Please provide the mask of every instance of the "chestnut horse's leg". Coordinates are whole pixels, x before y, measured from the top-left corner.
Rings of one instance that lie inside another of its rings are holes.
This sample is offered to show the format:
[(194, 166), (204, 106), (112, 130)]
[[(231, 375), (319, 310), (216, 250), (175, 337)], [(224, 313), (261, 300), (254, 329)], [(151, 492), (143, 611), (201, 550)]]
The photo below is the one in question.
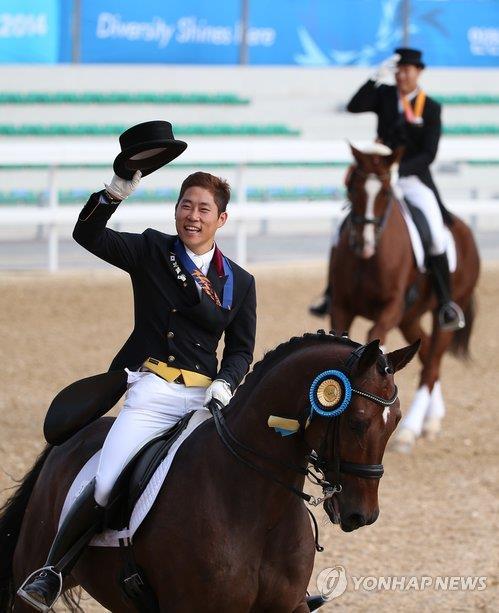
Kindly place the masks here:
[(418, 352), (418, 356), (422, 365), (424, 365), (428, 358), (428, 353), (430, 348), (431, 338), (422, 328), (420, 318), (412, 318), (408, 320), (404, 318), (399, 327), (406, 341), (412, 344), (419, 339), (422, 341)]
[(443, 355), (450, 346), (454, 332), (442, 330), (439, 325), (436, 311), (433, 315), (433, 330), (430, 342), (422, 360), (423, 364), (420, 380), (420, 384), (412, 403), (400, 424), (393, 442), (390, 447), (394, 450), (407, 453), (411, 452), (417, 438), (423, 433), (433, 437), (440, 428), (440, 424), (445, 412), (445, 407), (440, 388), (440, 366)]
[(355, 316), (351, 311), (342, 306), (333, 303), (331, 307), (330, 317), (331, 325), (331, 330), (333, 330), (339, 335), (350, 332), (349, 331)]
[(386, 303), (381, 313), (368, 333), (367, 340), (368, 343), (376, 339), (380, 339), (380, 345), (385, 345), (386, 338), (390, 330), (399, 326), (404, 312), (404, 291), (402, 286), (391, 301)]

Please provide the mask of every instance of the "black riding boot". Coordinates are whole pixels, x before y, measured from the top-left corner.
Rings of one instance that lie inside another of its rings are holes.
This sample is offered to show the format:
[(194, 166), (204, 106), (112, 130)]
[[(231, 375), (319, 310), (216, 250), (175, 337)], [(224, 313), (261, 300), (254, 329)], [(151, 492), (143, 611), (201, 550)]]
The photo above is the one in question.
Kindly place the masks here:
[(447, 255), (444, 253), (436, 256), (429, 256), (427, 259), (428, 268), (430, 272), (435, 293), (439, 304), (439, 324), (442, 329), (454, 331), (465, 327), (465, 319), (463, 311), (456, 303), (451, 300), (450, 277)]
[(309, 309), (310, 314), (318, 317), (322, 317), (328, 314), (330, 310), (331, 302), (331, 286), (329, 285), (329, 281), (332, 275), (332, 265), (333, 259), (335, 252), (336, 247), (332, 246), (330, 253), (328, 273), (328, 284), (321, 298), (310, 306)]
[(315, 303), (310, 306), (309, 309), (310, 314), (318, 317), (322, 317), (326, 315), (329, 311), (330, 307), (330, 287), (328, 286), (325, 290), (321, 298)]
[(94, 498), (95, 480), (92, 480), (85, 488), (71, 507), (53, 542), (44, 567), (32, 573), (18, 591), (18, 596), (39, 611), (46, 612), (50, 610), (61, 593), (63, 581), (76, 563), (83, 550), (95, 534), (102, 529), (104, 509), (96, 503)]

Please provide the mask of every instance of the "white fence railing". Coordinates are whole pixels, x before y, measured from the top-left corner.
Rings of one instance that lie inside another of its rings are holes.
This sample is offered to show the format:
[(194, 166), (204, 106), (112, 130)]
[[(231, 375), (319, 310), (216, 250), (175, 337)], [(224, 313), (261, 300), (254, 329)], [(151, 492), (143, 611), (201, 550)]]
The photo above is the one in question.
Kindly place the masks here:
[[(297, 202), (293, 202), (237, 204), (231, 207), (230, 214), (231, 226), (235, 230), (236, 244), (236, 261), (244, 266), (247, 261), (248, 226), (251, 222), (278, 220), (282, 222), (294, 220), (317, 221), (324, 220), (324, 227), (329, 227), (334, 222), (338, 222), (345, 214), (342, 202), (313, 202), (307, 201)], [(0, 226), (27, 226), (40, 225), (48, 227), (48, 269), (55, 272), (59, 267), (59, 230), (61, 226), (74, 225), (82, 207), (71, 206), (38, 208), (29, 206), (16, 206), (0, 210)], [(156, 227), (162, 227), (172, 221), (174, 214), (174, 204), (157, 205), (123, 203), (112, 217), (112, 226), (137, 223), (146, 227), (150, 221)], [(485, 217), (499, 219), (499, 200), (456, 200), (448, 202), (450, 209), (469, 223), (472, 227), (476, 227), (479, 219)]]
[[(181, 158), (182, 163), (198, 167), (208, 164), (232, 163), (237, 165), (237, 201), (230, 211), (231, 222), (236, 228), (236, 259), (243, 266), (247, 259), (247, 224), (252, 221), (323, 219), (330, 222), (337, 220), (343, 215), (340, 202), (310, 202), (246, 203), (246, 182), (247, 164), (254, 162), (265, 163), (288, 162), (307, 164), (313, 162), (351, 162), (351, 154), (347, 143), (342, 141), (308, 141), (300, 139), (253, 139), (193, 140)], [(60, 138), (55, 142), (42, 142), (36, 139), (5, 141), (0, 144), (0, 164), (48, 167), (48, 181), (49, 199), (46, 207), (14, 206), (0, 209), (0, 226), (25, 226), (40, 225), (48, 227), (48, 266), (51, 271), (57, 270), (59, 265), (58, 243), (60, 226), (74, 224), (81, 206), (58, 206), (58, 169), (67, 165), (84, 164), (110, 164), (119, 151), (117, 142), (106, 139), (79, 140)], [(437, 161), (444, 162), (487, 161), (499, 157), (499, 138), (442, 138)], [(173, 205), (141, 205), (132, 201), (120, 207), (113, 217), (113, 223), (147, 223), (152, 220), (156, 226), (173, 219)], [(499, 200), (458, 200), (447, 202), (450, 209), (470, 222), (473, 227), (482, 216), (499, 217)]]

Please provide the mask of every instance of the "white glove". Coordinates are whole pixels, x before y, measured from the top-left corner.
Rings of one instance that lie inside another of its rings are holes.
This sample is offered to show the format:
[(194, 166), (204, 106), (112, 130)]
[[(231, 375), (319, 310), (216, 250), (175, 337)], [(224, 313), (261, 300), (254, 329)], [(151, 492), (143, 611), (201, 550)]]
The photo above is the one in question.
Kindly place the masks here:
[(114, 200), (124, 200), (135, 190), (139, 183), (142, 176), (141, 170), (137, 170), (131, 180), (126, 180), (119, 177), (115, 174), (109, 184), (105, 184), (105, 189)]
[(206, 390), (204, 404), (206, 407), (213, 398), (221, 402), (223, 406), (226, 406), (230, 401), (232, 397), (232, 394), (230, 386), (225, 380), (219, 379), (215, 379), (211, 384)]
[(378, 83), (393, 77), (395, 70), (396, 72), (397, 64), (400, 58), (400, 54), (394, 54), (383, 61), (372, 76), (371, 79)]

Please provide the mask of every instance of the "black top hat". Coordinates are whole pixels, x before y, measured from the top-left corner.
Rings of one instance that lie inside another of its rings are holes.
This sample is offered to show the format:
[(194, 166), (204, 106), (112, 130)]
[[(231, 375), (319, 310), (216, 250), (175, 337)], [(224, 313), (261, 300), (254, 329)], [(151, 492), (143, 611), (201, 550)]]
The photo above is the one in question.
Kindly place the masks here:
[(116, 175), (123, 179), (131, 180), (136, 171), (140, 170), (143, 176), (150, 174), (170, 162), (181, 154), (187, 148), (187, 143), (174, 138), (172, 127), (170, 122), (157, 120), (141, 123), (130, 128), (121, 134), (119, 138), (121, 152), (116, 158), (113, 165), (113, 169)]
[(422, 52), (419, 50), (404, 47), (395, 49), (395, 53), (399, 54), (400, 58), (397, 63), (399, 65), (412, 65), (416, 66), (420, 68), (425, 68), (425, 65), (422, 61)]

